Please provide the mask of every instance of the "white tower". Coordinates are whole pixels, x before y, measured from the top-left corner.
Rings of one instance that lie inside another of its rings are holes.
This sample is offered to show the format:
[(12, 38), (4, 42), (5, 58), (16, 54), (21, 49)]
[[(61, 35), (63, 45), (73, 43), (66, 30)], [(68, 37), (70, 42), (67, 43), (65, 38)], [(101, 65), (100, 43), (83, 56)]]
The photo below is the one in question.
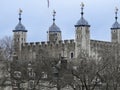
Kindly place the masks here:
[(120, 25), (117, 20), (118, 19), (117, 15), (118, 11), (118, 8), (116, 8), (115, 13), (115, 22), (112, 26), (111, 31), (112, 36), (111, 34), (111, 41), (115, 43), (120, 43)]
[(21, 16), (22, 12), (21, 8), (19, 11), (19, 21), (16, 27), (15, 26), (15, 30), (13, 30), (14, 36), (13, 34), (14, 42), (14, 49), (16, 54), (20, 54), (21, 49), (22, 45), (22, 44), (26, 43), (26, 35), (27, 37), (26, 33), (27, 35), (27, 31), (24, 26), (23, 24), (22, 26), (21, 20), (22, 20)]
[(83, 50), (87, 53), (89, 54), (90, 52), (90, 32), (89, 28), (90, 26), (86, 20), (84, 19), (83, 14), (84, 14), (83, 11), (84, 5), (85, 4), (81, 3), (81, 18), (80, 19), (75, 26), (76, 31), (75, 32), (75, 33), (76, 47), (75, 45), (76, 54), (75, 52), (76, 58), (77, 58), (81, 51), (82, 50)]

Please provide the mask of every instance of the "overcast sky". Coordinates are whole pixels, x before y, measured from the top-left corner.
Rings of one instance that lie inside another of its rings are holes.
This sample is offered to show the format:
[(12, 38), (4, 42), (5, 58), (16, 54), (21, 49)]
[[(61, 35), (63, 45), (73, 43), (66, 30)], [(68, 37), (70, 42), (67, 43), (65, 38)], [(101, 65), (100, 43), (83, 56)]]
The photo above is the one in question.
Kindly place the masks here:
[[(115, 16), (114, 11), (115, 13), (115, 9), (116, 5), (119, 9), (120, 7), (120, 1), (118, 0), (50, 0), (50, 5), (48, 9), (47, 5), (47, 0), (1, 0), (0, 5), (0, 38), (2, 38), (5, 36), (13, 36), (12, 29), (13, 31), (18, 22), (18, 11), (20, 7), (23, 11), (22, 16), (22, 23), (26, 28), (28, 31), (28, 35), (27, 40), (33, 42), (42, 41), (46, 41), (47, 39), (47, 33), (46, 33), (48, 29), (52, 24), (52, 15), (53, 9), (55, 9), (57, 13), (56, 14), (56, 22), (57, 26), (59, 26), (62, 32), (62, 35), (63, 39), (74, 39), (75, 37), (75, 28), (74, 26), (76, 23), (80, 18), (80, 11), (81, 13), (80, 4), (82, 2), (84, 2), (85, 5), (84, 10), (84, 18), (88, 21), (91, 26), (90, 29), (91, 39), (101, 40), (110, 41), (111, 37), (111, 31), (110, 29), (115, 20), (114, 18)], [(119, 17), (118, 20), (120, 23), (120, 12), (119, 10), (118, 17)]]

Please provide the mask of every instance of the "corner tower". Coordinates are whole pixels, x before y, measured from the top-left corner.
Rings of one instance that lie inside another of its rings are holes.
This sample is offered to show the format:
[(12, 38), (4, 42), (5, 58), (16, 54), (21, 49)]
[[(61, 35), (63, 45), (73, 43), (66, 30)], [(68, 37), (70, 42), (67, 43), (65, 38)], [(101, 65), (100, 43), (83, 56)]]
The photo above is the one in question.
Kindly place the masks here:
[(82, 50), (86, 51), (89, 55), (90, 51), (90, 32), (89, 28), (90, 26), (86, 20), (85, 20), (83, 16), (84, 12), (83, 13), (84, 5), (85, 4), (81, 3), (81, 16), (80, 21), (79, 19), (76, 25), (75, 26), (75, 30), (76, 28), (75, 32), (75, 36), (76, 44), (75, 48), (76, 52), (76, 58), (77, 58), (81, 51)]
[(116, 6), (115, 13), (115, 22), (112, 26), (111, 31), (111, 41), (115, 43), (120, 43), (120, 25), (117, 20), (118, 18), (117, 13), (118, 15), (118, 8)]
[(20, 53), (22, 44), (26, 43), (26, 37), (27, 31), (24, 26), (21, 22), (22, 18), (21, 17), (22, 11), (20, 8), (19, 13), (19, 21), (14, 30), (13, 31), (14, 45), (14, 49), (17, 54), (19, 54)]
[(48, 38), (48, 42), (49, 41), (53, 43), (58, 43), (58, 41), (62, 40), (61, 31), (59, 27), (55, 24), (55, 15), (56, 13), (54, 9), (53, 11), (53, 23), (49, 28), (48, 33), (47, 31), (48, 35), (47, 34)]

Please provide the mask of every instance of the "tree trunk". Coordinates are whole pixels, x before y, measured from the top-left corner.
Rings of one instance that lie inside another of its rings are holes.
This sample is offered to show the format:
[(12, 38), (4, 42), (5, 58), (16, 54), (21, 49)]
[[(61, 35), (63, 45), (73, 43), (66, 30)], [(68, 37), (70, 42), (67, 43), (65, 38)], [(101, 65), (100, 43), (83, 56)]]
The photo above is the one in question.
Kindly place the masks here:
[(60, 90), (60, 86), (58, 82), (57, 83), (57, 90)]
[(21, 90), (20, 85), (20, 83), (18, 83), (17, 88), (18, 86), (18, 90)]
[(82, 85), (82, 90), (84, 90), (84, 85)]
[(57, 79), (57, 90), (60, 90), (59, 79)]
[(110, 89), (108, 87), (108, 83), (106, 83), (106, 90)]
[(113, 90), (117, 90), (117, 84), (114, 84), (113, 88), (115, 89)]

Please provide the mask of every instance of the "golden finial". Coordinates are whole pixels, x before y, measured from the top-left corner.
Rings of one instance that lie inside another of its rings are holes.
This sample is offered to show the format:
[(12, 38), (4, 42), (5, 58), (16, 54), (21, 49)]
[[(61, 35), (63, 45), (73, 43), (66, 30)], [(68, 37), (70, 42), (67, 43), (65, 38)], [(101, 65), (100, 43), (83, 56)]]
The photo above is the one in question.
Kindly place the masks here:
[(116, 12), (119, 10), (116, 6), (115, 9)]
[(57, 11), (53, 10), (53, 16), (55, 16), (56, 12)]
[(21, 14), (23, 12), (21, 8), (19, 8), (19, 14)]
[(84, 3), (82, 1), (80, 6), (83, 8), (84, 7)]

